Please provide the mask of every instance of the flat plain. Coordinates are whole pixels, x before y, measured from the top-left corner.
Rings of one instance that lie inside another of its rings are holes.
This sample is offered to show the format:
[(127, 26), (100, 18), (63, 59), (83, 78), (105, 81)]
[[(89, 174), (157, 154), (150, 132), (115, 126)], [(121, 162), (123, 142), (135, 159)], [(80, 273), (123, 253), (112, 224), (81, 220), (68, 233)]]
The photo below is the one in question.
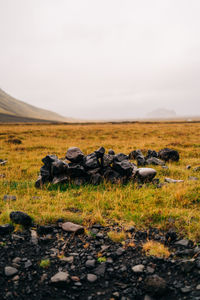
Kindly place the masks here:
[[(0, 159), (7, 160), (6, 165), (0, 165), (0, 224), (9, 223), (9, 213), (14, 210), (21, 210), (32, 216), (35, 222), (41, 224), (53, 223), (60, 218), (88, 225), (95, 223), (108, 224), (119, 223), (124, 227), (132, 225), (141, 228), (157, 227), (163, 229), (172, 229), (189, 238), (198, 241), (200, 237), (200, 186), (199, 181), (188, 180), (190, 176), (200, 178), (200, 171), (195, 171), (194, 168), (200, 166), (200, 123), (185, 122), (175, 123), (164, 123), (92, 124), (77, 124), (73, 125), (63, 124), (20, 124), (0, 125)], [(169, 183), (158, 189), (152, 184), (146, 184), (141, 187), (136, 183), (130, 182), (126, 185), (102, 183), (98, 186), (86, 185), (82, 186), (66, 185), (53, 187), (49, 185), (37, 190), (34, 185), (42, 165), (41, 159), (48, 154), (55, 154), (60, 158), (64, 159), (67, 148), (77, 146), (87, 155), (102, 146), (107, 150), (112, 149), (117, 153), (122, 152), (128, 155), (132, 150), (141, 149), (145, 155), (148, 149), (159, 150), (166, 147), (176, 149), (180, 155), (180, 161), (167, 163), (168, 169), (164, 169), (160, 166), (153, 166), (157, 171), (157, 177), (163, 183), (165, 177), (184, 180), (184, 183)], [(3, 200), (4, 195), (15, 195), (17, 200)], [(20, 139), (22, 144), (14, 144), (7, 141), (13, 139)], [(191, 169), (187, 169), (186, 165), (191, 165)]]

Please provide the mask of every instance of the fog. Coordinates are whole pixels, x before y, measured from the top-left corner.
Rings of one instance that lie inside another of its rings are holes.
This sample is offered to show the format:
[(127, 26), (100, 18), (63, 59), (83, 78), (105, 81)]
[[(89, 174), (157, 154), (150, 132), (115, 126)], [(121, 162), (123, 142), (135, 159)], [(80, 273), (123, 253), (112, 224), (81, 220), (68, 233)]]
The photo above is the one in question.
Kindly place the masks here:
[(129, 0), (94, 0), (88, 1), (84, 0), (0, 0), (0, 87), (5, 91), (13, 96), (30, 104), (51, 110), (66, 116), (84, 119), (115, 119), (142, 118), (155, 109), (164, 108), (176, 111), (177, 115), (200, 115), (200, 20), (199, 16), (200, 8), (200, 0)]

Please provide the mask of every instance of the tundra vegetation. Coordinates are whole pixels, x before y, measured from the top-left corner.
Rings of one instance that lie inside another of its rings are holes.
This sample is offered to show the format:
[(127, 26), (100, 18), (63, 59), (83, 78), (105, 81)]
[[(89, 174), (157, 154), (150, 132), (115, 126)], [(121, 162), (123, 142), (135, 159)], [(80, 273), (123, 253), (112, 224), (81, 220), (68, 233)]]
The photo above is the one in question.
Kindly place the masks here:
[[(36, 223), (43, 224), (53, 223), (59, 218), (88, 226), (94, 223), (108, 224), (119, 223), (124, 227), (133, 226), (140, 228), (157, 227), (163, 229), (173, 229), (193, 240), (198, 240), (200, 236), (200, 185), (198, 180), (191, 180), (190, 176), (200, 178), (200, 171), (195, 171), (196, 167), (200, 166), (200, 123), (131, 123), (127, 124), (95, 124), (91, 125), (43, 124), (20, 124), (0, 125), (0, 159), (7, 162), (0, 165), (0, 224), (10, 223), (9, 212), (20, 210), (30, 215)], [(84, 154), (88, 154), (102, 146), (107, 150), (112, 149), (117, 153), (123, 152), (128, 155), (132, 150), (141, 149), (145, 155), (149, 148), (158, 151), (166, 147), (177, 150), (181, 156), (179, 162), (167, 162), (168, 169), (158, 166), (152, 166), (157, 172), (157, 178), (164, 182), (165, 177), (182, 180), (185, 182), (173, 183), (167, 183), (159, 189), (153, 183), (147, 183), (140, 186), (136, 183), (130, 182), (126, 184), (112, 184), (104, 182), (97, 186), (87, 185), (76, 186), (72, 184), (54, 185), (47, 184), (41, 189), (36, 189), (34, 185), (42, 164), (41, 159), (48, 154), (54, 154), (64, 160), (68, 147), (78, 146)], [(22, 143), (12, 143), (12, 140), (18, 140)], [(6, 195), (10, 195), (15, 197), (3, 197)], [(190, 169), (185, 167), (191, 165)]]

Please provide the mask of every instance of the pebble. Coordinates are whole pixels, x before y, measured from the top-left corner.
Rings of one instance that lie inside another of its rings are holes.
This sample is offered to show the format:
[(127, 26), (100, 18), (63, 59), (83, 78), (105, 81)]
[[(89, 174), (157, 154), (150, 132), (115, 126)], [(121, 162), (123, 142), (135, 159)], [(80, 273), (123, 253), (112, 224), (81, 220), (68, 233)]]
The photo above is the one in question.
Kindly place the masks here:
[(69, 281), (69, 273), (67, 272), (59, 272), (57, 273), (53, 276), (51, 277), (50, 282), (53, 284), (59, 284), (68, 283)]
[(185, 239), (182, 239), (180, 240), (176, 242), (175, 241), (175, 245), (179, 245), (184, 247), (188, 247), (189, 243), (189, 240)]
[(87, 280), (92, 283), (96, 281), (97, 280), (97, 276), (94, 274), (87, 274)]
[(15, 268), (10, 266), (6, 266), (4, 270), (5, 271), (5, 275), (9, 277), (14, 275), (18, 273), (18, 270)]
[(142, 273), (144, 270), (144, 265), (140, 264), (138, 265), (136, 265), (132, 267), (132, 271), (135, 273)]
[(85, 264), (87, 266), (85, 267), (92, 268), (95, 266), (95, 260), (87, 260)]
[(4, 195), (3, 200), (6, 201), (16, 201), (16, 196), (12, 195)]

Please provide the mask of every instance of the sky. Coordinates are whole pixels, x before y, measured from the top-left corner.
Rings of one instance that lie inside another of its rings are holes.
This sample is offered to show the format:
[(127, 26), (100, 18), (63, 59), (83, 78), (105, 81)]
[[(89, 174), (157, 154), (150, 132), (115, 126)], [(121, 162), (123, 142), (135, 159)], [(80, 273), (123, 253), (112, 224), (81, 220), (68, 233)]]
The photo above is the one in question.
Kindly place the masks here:
[(65, 116), (84, 119), (125, 119), (144, 118), (149, 112), (162, 108), (173, 110), (179, 115), (200, 115), (200, 0), (192, 0), (83, 0), (0, 0), (0, 88), (16, 98), (36, 106), (54, 111)]

